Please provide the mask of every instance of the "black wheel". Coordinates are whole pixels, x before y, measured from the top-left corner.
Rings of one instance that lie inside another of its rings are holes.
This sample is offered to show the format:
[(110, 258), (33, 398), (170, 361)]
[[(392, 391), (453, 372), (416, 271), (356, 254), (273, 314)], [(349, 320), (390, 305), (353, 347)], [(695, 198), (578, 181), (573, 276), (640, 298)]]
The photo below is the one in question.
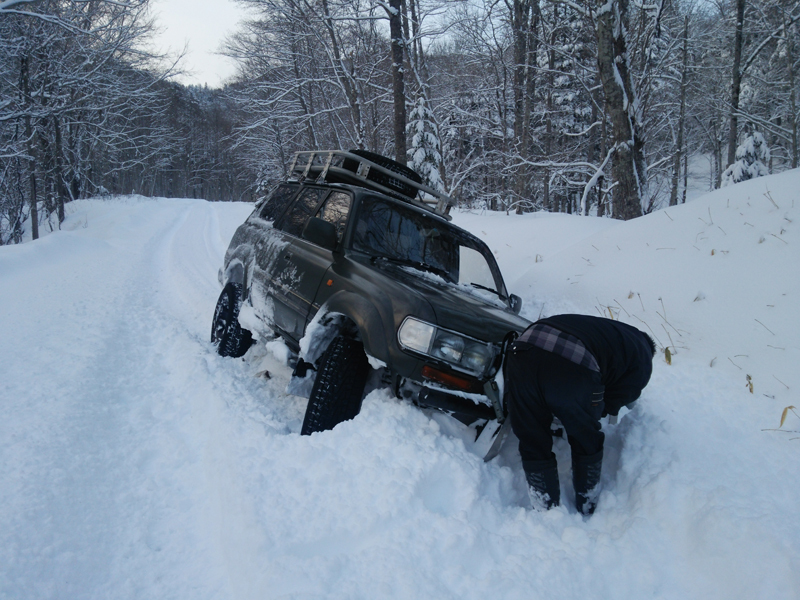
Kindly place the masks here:
[(321, 358), (302, 427), (301, 435), (308, 435), (312, 433), (331, 429), (341, 422), (352, 419), (360, 412), (363, 394), (370, 368), (362, 343), (353, 339), (340, 336), (332, 341)]
[(242, 285), (237, 283), (229, 282), (223, 289), (217, 302), (212, 323), (211, 342), (217, 346), (217, 352), (222, 356), (239, 357), (243, 356), (252, 344), (253, 340), (251, 332), (241, 327), (238, 321), (239, 310), (241, 306), (242, 290)]
[[(422, 183), (422, 177), (410, 168), (384, 156), (364, 150), (357, 149), (349, 150), (349, 152), (366, 159), (380, 166), (390, 170), (418, 183)], [(374, 171), (370, 171), (368, 175), (368, 179), (395, 191), (409, 198), (415, 198), (417, 194), (417, 189), (385, 174)], [(345, 160), (342, 167), (356, 173), (358, 164), (352, 160)]]

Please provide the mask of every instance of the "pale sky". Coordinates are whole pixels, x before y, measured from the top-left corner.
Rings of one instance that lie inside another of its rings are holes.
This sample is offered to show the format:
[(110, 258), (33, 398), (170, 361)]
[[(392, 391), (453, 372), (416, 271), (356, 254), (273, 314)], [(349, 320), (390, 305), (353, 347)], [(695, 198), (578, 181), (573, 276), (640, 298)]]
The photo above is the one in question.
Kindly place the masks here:
[(153, 0), (151, 5), (157, 26), (162, 31), (153, 39), (159, 50), (177, 54), (188, 41), (188, 51), (182, 63), (184, 70), (188, 72), (176, 79), (182, 83), (202, 85), (206, 84), (210, 87), (221, 87), (222, 81), (233, 75), (235, 70), (234, 62), (226, 57), (215, 54), (225, 37), (236, 30), (238, 22), (244, 18), (245, 12), (240, 6), (231, 0)]

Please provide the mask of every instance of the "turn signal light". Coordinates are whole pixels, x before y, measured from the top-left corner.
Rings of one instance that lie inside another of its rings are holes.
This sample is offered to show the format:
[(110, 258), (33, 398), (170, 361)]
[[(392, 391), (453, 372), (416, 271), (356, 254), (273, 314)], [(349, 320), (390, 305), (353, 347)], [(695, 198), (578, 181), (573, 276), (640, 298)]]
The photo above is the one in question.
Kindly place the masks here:
[(427, 365), (422, 368), (422, 375), (427, 379), (470, 393), (482, 393), (483, 389), (481, 383), (474, 379), (452, 373), (445, 372)]

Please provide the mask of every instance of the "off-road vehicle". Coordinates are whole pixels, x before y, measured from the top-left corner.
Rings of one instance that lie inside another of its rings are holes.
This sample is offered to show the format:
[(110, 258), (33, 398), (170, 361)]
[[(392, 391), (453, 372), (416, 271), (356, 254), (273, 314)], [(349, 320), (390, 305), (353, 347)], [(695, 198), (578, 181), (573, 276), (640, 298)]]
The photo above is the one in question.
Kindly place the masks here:
[[(522, 300), (508, 292), (494, 257), (484, 242), (449, 221), (450, 198), (422, 184), (415, 171), (377, 154), (357, 150), (300, 152), (295, 155), (288, 178), (257, 204), (249, 218), (236, 230), (226, 254), (219, 282), (224, 286), (214, 314), (211, 338), (221, 356), (243, 356), (255, 337), (281, 336), (294, 355), (294, 372), (290, 390), (310, 397), (301, 433), (305, 434), (328, 429), (358, 414), (369, 374), (374, 368), (398, 398), (410, 400), (419, 406), (442, 410), (479, 430), (495, 432), (505, 417), (495, 378), (501, 368), (503, 343), (530, 324), (518, 315)], [(247, 308), (249, 331), (240, 324), (239, 314), (243, 303)]]

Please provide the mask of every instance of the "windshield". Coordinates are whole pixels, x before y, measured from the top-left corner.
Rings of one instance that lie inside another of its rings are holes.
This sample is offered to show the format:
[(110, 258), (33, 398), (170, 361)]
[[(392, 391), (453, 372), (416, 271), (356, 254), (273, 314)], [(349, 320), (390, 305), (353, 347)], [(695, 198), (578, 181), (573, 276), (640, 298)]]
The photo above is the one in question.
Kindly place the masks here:
[(478, 289), (486, 289), (501, 296), (504, 292), (496, 265), (487, 248), (479, 241), (456, 229), (406, 206), (376, 197), (367, 197), (362, 201), (353, 237), (352, 247), (373, 257), (381, 258), (435, 274), (452, 283), (470, 285)]

